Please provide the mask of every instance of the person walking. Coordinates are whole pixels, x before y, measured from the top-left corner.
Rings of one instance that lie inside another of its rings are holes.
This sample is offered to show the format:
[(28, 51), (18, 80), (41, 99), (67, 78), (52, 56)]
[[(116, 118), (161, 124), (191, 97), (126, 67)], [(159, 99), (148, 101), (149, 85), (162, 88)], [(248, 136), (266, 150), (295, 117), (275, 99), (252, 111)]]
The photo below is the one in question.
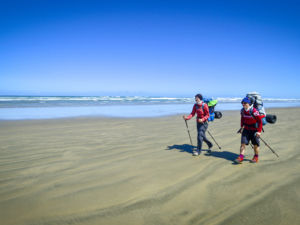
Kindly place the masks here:
[(241, 138), (240, 155), (235, 160), (236, 163), (241, 163), (244, 159), (245, 150), (245, 146), (249, 144), (250, 140), (252, 142), (254, 151), (254, 155), (252, 160), (249, 162), (256, 163), (258, 162), (259, 149), (260, 143), (260, 137), (262, 129), (262, 120), (258, 110), (257, 109), (253, 107), (252, 101), (247, 97), (245, 97), (242, 101), (243, 108), (241, 110), (241, 127), (238, 133), (241, 133)]
[(193, 107), (192, 111), (189, 116), (183, 115), (184, 120), (188, 120), (195, 116), (196, 113), (197, 115), (197, 119), (196, 117), (197, 125), (197, 133), (198, 131), (197, 138), (197, 150), (193, 150), (193, 155), (196, 156), (200, 154), (201, 154), (203, 141), (207, 144), (209, 149), (208, 152), (211, 152), (211, 147), (212, 149), (213, 145), (206, 137), (205, 133), (208, 127), (209, 110), (208, 105), (203, 102), (203, 98), (201, 94), (197, 94), (196, 96), (195, 94), (195, 100), (196, 102)]

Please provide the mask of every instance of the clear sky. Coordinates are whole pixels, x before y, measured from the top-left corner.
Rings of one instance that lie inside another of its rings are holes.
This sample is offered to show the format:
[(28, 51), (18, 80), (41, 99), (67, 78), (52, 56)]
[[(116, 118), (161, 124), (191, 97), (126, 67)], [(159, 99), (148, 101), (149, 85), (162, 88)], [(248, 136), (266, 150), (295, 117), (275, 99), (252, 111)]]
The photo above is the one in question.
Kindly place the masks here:
[(114, 0), (100, 1), (31, 0), (17, 1), (0, 1), (0, 95), (142, 95), (165, 96), (192, 96), (198, 92), (215, 97), (221, 96), (236, 97), (255, 90), (260, 92), (265, 97), (299, 98), (300, 64), (300, 1), (267, 1), (261, 0), (255, 1), (213, 1), (166, 0), (138, 1)]

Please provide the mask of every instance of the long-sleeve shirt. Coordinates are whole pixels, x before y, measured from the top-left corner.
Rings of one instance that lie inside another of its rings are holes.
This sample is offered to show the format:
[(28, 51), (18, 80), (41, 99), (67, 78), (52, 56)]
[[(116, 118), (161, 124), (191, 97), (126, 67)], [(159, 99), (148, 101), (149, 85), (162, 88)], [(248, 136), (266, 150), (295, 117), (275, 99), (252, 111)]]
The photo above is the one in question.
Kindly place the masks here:
[(194, 104), (191, 114), (187, 117), (188, 120), (192, 118), (196, 113), (197, 115), (197, 119), (202, 119), (202, 122), (206, 122), (208, 120), (209, 116), (209, 110), (208, 105), (202, 102), (200, 105), (196, 104)]
[[(262, 120), (260, 115), (258, 111), (254, 107), (251, 109), (250, 108), (247, 112), (243, 107), (241, 110), (241, 127), (243, 127), (248, 130), (254, 130), (260, 132), (262, 131)], [(251, 111), (252, 109), (252, 114), (251, 116)]]

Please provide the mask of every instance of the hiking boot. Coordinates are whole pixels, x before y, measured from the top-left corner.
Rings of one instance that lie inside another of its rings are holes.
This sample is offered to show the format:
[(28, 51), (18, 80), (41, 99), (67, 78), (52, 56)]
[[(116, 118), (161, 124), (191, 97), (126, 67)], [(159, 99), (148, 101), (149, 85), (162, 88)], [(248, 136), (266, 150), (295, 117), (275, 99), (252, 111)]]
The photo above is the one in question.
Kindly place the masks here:
[(193, 156), (198, 156), (199, 154), (198, 150), (193, 150)]
[(208, 148), (207, 152), (210, 153), (212, 152), (211, 147), (212, 149), (213, 145), (212, 143), (209, 147), (208, 145), (209, 149)]
[(196, 156), (200, 155), (201, 153), (201, 149), (196, 148), (198, 149), (197, 150), (193, 150), (193, 155)]
[(243, 160), (243, 158), (241, 158), (240, 156), (233, 161), (236, 163), (241, 164)]
[(258, 161), (258, 156), (254, 156), (252, 160), (249, 162), (253, 163), (257, 163)]

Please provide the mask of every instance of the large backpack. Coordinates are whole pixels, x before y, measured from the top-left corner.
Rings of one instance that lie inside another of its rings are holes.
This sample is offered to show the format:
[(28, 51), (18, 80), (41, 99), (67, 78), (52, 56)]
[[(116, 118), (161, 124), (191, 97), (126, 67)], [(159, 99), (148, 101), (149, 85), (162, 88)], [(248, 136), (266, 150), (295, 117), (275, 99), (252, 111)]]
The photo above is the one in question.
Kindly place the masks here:
[[(249, 92), (246, 96), (249, 98), (252, 103), (254, 108), (255, 108), (259, 111), (260, 117), (261, 115), (263, 125), (266, 125), (268, 121), (268, 123), (275, 123), (277, 119), (276, 115), (271, 115), (269, 114), (267, 115), (264, 108), (262, 98), (260, 94), (256, 92)], [(250, 113), (253, 117), (253, 113), (252, 110), (250, 110)]]
[(247, 96), (251, 101), (255, 109), (256, 108), (258, 110), (260, 115), (262, 115), (266, 116), (266, 113), (264, 108), (262, 99), (260, 94), (256, 92), (251, 92), (247, 94)]
[[(214, 121), (215, 117), (217, 119), (220, 119), (222, 117), (222, 113), (218, 111), (215, 111), (215, 106), (216, 106), (218, 102), (219, 101), (211, 98), (205, 98), (204, 97), (203, 102), (208, 105), (209, 111), (209, 115), (210, 115), (208, 119), (209, 123), (210, 122)], [(204, 107), (204, 104), (201, 106)]]

